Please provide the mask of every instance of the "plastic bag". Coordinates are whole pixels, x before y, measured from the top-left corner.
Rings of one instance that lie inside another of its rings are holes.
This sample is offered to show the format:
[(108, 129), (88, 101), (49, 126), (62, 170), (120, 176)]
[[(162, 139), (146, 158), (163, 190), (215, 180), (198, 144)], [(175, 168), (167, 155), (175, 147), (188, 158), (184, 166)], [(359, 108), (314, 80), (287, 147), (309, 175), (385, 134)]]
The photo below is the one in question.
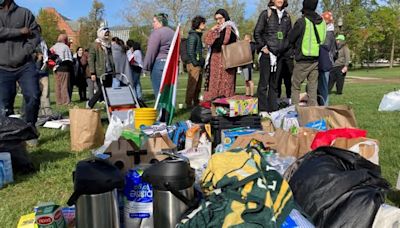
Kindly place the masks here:
[(387, 94), (385, 94), (381, 102), (378, 110), (381, 111), (400, 111), (400, 89), (399, 91), (391, 92)]
[(129, 127), (133, 128), (133, 113), (131, 110), (126, 114), (128, 115), (126, 119), (127, 121), (124, 122), (115, 115), (112, 116), (108, 127), (106, 132), (104, 144), (107, 148), (113, 141), (117, 141), (120, 137), (124, 129)]
[(335, 139), (338, 138), (350, 138), (348, 139), (355, 138), (366, 137), (368, 131), (357, 129), (343, 128), (345, 129), (335, 129), (324, 132), (319, 132), (315, 137), (313, 143), (312, 141), (311, 149), (315, 150), (319, 147), (324, 146), (330, 146)]
[(37, 139), (38, 137), (38, 133), (36, 129), (33, 125), (29, 124), (24, 121), (20, 119), (16, 118), (7, 117), (0, 115), (0, 142), (3, 141), (24, 141), (32, 139)]
[(275, 128), (281, 128), (283, 119), (284, 119), (286, 115), (290, 112), (296, 112), (295, 106), (290, 106), (290, 107), (274, 112), (271, 113), (271, 119), (273, 124)]
[(314, 129), (318, 131), (324, 131), (328, 130), (327, 124), (325, 120), (323, 119), (313, 122), (311, 122), (305, 125), (306, 128), (309, 128)]

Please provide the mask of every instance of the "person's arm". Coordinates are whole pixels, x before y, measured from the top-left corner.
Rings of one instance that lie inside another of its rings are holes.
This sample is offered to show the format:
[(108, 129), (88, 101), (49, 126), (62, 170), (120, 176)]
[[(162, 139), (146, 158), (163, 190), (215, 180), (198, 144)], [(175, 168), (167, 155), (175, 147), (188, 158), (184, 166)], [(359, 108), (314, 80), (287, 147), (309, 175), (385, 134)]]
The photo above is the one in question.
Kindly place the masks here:
[(266, 23), (266, 19), (268, 16), (268, 10), (264, 10), (260, 15), (258, 19), (257, 23), (255, 27), (253, 36), (254, 36), (256, 47), (257, 52), (261, 52), (261, 49), (265, 47), (266, 47), (267, 44), (264, 42), (263, 35), (265, 32)]
[(304, 29), (305, 23), (304, 18), (299, 18), (301, 19), (298, 19), (293, 27), (289, 33), (289, 43), (293, 46), (300, 37), (302, 33), (303, 27)]
[(153, 65), (155, 61), (159, 51), (161, 40), (160, 34), (156, 31), (153, 31), (153, 32), (150, 36), (148, 43), (147, 49), (144, 62), (144, 69), (147, 71), (151, 71), (153, 67)]
[[(0, 40), (6, 40), (14, 38), (18, 38), (18, 37), (22, 36), (23, 33), (22, 33), (21, 29), (14, 28), (0, 27)], [(23, 28), (26, 29), (28, 28)]]
[(36, 22), (35, 18), (31, 12), (29, 10), (27, 13), (25, 25), (29, 29), (30, 33), (31, 34), (26, 37), (28, 37), (25, 43), (24, 44), (24, 49), (26, 50), (26, 54), (29, 55), (31, 55), (35, 50), (38, 45), (39, 45), (40, 41), (40, 36), (39, 27), (37, 23)]
[(350, 64), (350, 51), (348, 47), (346, 46), (344, 47), (343, 48), (345, 61), (345, 65), (343, 69), (342, 68), (342, 73), (345, 73), (343, 74), (347, 73), (349, 64)]
[(190, 35), (188, 36), (187, 45), (187, 54), (189, 58), (190, 62), (191, 63), (195, 66), (199, 66), (200, 64), (198, 60), (197, 61), (197, 56), (196, 49), (197, 43), (195, 35)]
[(209, 46), (213, 45), (214, 41), (220, 37), (219, 27), (220, 26), (216, 25), (208, 31), (206, 32), (204, 42), (205, 40), (205, 44)]

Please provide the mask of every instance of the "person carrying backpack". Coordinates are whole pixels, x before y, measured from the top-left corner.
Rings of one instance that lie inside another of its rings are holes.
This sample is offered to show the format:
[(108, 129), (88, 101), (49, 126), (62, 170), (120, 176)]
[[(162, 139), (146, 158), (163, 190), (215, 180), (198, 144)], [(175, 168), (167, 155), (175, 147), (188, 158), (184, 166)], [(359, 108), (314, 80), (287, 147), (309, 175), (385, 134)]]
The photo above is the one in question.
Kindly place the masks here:
[(304, 0), (303, 2), (302, 17), (297, 20), (293, 28), (289, 34), (289, 41), (294, 47), (296, 64), (294, 68), (292, 80), (291, 95), (291, 100), (293, 105), (299, 105), (301, 86), (302, 82), (307, 79), (307, 93), (309, 97), (308, 102), (309, 107), (317, 105), (318, 68), (318, 64), (320, 44), (325, 43), (326, 31), (326, 23), (323, 21), (322, 17), (315, 12), (318, 4), (318, 0)]
[(292, 26), (290, 16), (285, 10), (288, 5), (287, 0), (271, 0), (268, 5), (267, 9), (263, 11), (260, 15), (254, 31), (254, 39), (255, 37), (257, 51), (261, 54), (259, 62), (260, 64), (260, 78), (257, 91), (259, 102), (260, 115), (265, 116), (268, 112), (272, 112), (278, 110), (278, 103), (277, 103), (279, 75), (277, 73), (282, 64), (283, 55), (289, 48), (288, 34)]

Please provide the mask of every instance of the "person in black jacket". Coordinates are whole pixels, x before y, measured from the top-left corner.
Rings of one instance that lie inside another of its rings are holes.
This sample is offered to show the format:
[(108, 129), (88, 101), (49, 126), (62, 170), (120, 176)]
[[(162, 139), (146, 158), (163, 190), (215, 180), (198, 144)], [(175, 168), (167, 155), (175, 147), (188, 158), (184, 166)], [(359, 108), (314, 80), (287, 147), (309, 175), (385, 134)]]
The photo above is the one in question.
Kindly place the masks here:
[(187, 41), (187, 45), (188, 65), (187, 63), (188, 78), (186, 94), (186, 107), (191, 108), (198, 105), (199, 101), (199, 96), (201, 91), (202, 77), (202, 70), (204, 66), (205, 62), (203, 55), (202, 33), (207, 25), (205, 25), (206, 21), (205, 18), (201, 16), (196, 16), (192, 21), (192, 29), (189, 33)]
[(289, 14), (284, 10), (288, 5), (287, 0), (271, 0), (268, 5), (268, 8), (262, 12), (259, 18), (254, 31), (254, 35), (257, 51), (261, 53), (259, 62), (260, 64), (260, 79), (257, 92), (258, 94), (260, 115), (266, 115), (266, 112), (272, 112), (278, 109), (277, 99), (278, 89), (278, 75), (276, 73), (281, 66), (282, 57), (289, 47), (288, 34), (291, 29), (291, 20)]
[[(301, 85), (307, 78), (307, 83), (308, 105), (313, 106), (317, 105), (317, 95), (318, 73), (319, 43), (315, 42), (318, 33), (318, 35), (322, 44), (327, 33), (320, 32), (316, 33), (316, 31), (324, 30), (322, 28), (325, 23), (321, 17), (315, 11), (318, 4), (318, 0), (304, 0), (302, 12), (303, 16), (297, 20), (289, 35), (289, 40), (291, 44), (294, 47), (296, 63), (293, 72), (291, 93), (291, 101), (293, 105), (299, 105)], [(303, 49), (310, 52), (308, 53), (303, 53)], [(312, 25), (307, 26), (308, 22)], [(305, 32), (308, 27), (308, 33)]]

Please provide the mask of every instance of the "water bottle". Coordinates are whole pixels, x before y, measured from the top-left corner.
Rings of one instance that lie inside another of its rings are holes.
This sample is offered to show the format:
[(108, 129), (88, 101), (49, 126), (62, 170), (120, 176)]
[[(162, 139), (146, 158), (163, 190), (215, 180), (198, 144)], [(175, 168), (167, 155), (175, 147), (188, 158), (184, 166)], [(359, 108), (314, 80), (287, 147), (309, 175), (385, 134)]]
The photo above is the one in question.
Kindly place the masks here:
[[(6, 152), (1, 152), (0, 155), (0, 169), (3, 171), (0, 171), (0, 174), (2, 177), (0, 180), (3, 184), (8, 184), (13, 182), (13, 173), (12, 166), (11, 157), (10, 153)], [(4, 180), (1, 181), (1, 179), (2, 179)]]

